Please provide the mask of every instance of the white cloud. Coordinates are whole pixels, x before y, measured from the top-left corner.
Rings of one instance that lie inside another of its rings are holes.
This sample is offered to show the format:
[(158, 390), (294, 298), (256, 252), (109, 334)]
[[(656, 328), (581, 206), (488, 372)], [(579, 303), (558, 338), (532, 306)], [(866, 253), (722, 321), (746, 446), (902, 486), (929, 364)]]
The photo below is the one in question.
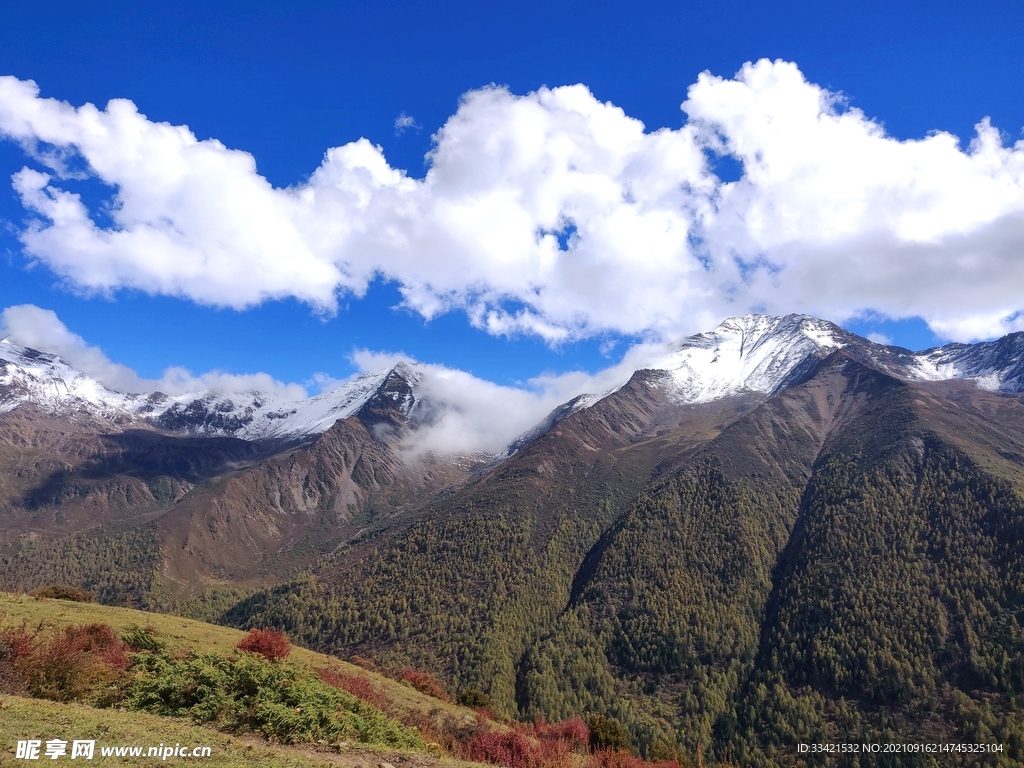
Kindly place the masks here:
[(568, 399), (556, 388), (543, 386), (521, 387), (502, 386), (476, 377), (466, 372), (439, 365), (419, 363), (402, 353), (378, 352), (358, 349), (351, 357), (353, 363), (363, 372), (388, 369), (401, 362), (411, 364), (421, 378), (418, 387), (421, 396), (420, 409), (415, 415), (419, 425), (406, 448), (409, 457), (417, 457), (429, 452), (447, 455), (455, 454), (496, 453), (540, 421), (558, 405)]
[(888, 346), (893, 344), (892, 338), (884, 334), (877, 332), (868, 333), (866, 338), (875, 343)]
[(306, 397), (306, 391), (301, 385), (281, 383), (266, 373), (246, 374), (231, 374), (218, 371), (210, 371), (197, 376), (180, 366), (167, 367), (160, 379), (144, 379), (129, 367), (111, 361), (99, 347), (89, 345), (82, 337), (68, 329), (55, 312), (32, 305), (19, 305), (0, 310), (0, 338), (7, 338), (14, 343), (61, 357), (67, 364), (115, 391), (133, 393), (148, 393), (160, 391), (170, 395), (177, 395), (208, 390), (226, 394), (246, 392), (256, 390), (296, 399)]
[[(453, 309), (464, 309), (473, 324), (494, 334), (533, 333), (553, 342), (609, 332), (660, 338), (713, 326), (724, 316), (759, 309), (780, 313), (801, 311), (839, 321), (870, 311), (891, 318), (922, 316), (940, 336), (965, 340), (995, 335), (1018, 327), (1024, 294), (1024, 142), (1007, 147), (986, 119), (965, 150), (952, 135), (939, 132), (920, 140), (900, 141), (837, 95), (807, 81), (794, 63), (762, 61), (746, 65), (731, 80), (702, 73), (682, 104), (688, 120), (680, 129), (650, 132), (613, 104), (601, 103), (582, 85), (540, 90), (521, 97), (495, 87), (470, 92), (435, 137), (427, 176), (419, 181), (390, 166), (379, 148), (364, 139), (330, 150), (307, 182), (283, 190), (258, 175), (253, 157), (212, 140), (200, 141), (185, 127), (151, 122), (128, 101), (114, 100), (103, 110), (40, 98), (35, 83), (0, 77), (0, 133), (21, 143), (49, 173), (26, 168), (14, 176), (15, 189), (35, 219), (21, 233), (25, 251), (82, 289), (104, 292), (130, 287), (236, 309), (289, 295), (331, 313), (341, 292), (361, 295), (376, 275), (399, 282), (406, 305), (428, 318)], [(72, 190), (79, 161), (115, 191), (107, 228)], [(708, 168), (705, 152), (729, 153), (744, 167), (740, 180), (724, 184)], [(395, 130), (415, 125), (403, 112)]]
[(409, 129), (415, 129), (418, 133), (422, 128), (421, 124), (420, 126), (413, 117), (408, 115), (403, 111), (396, 119), (394, 124), (395, 134), (400, 135)]
[(846, 109), (838, 96), (807, 82), (794, 64), (763, 61), (745, 66), (733, 81), (702, 74), (683, 106), (695, 126), (744, 164), (744, 175), (738, 182), (722, 185), (718, 213), (706, 221), (706, 246), (712, 254), (732, 253), (747, 261), (766, 260), (773, 268), (756, 270), (744, 293), (760, 298), (768, 311), (795, 310), (842, 319), (870, 310), (891, 317), (923, 316), (940, 335), (967, 340), (1011, 331), (1013, 314), (1024, 305), (1024, 261), (1017, 256), (1024, 241), (1024, 142), (1007, 148), (986, 118), (965, 152), (955, 137), (941, 131), (917, 141), (897, 141), (857, 109)]

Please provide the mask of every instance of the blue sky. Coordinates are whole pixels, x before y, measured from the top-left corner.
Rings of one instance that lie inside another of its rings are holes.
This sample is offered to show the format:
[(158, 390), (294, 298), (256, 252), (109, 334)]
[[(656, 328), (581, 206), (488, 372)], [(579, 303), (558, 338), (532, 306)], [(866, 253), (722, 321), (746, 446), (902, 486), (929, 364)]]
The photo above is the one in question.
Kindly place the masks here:
[[(257, 174), (279, 189), (307, 184), (329, 149), (365, 138), (410, 179), (424, 180), (434, 134), (458, 113), (466, 118), (462, 145), (451, 139), (450, 158), (516, 111), (537, 89), (582, 83), (598, 104), (610, 103), (647, 128), (681, 130), (688, 117), (679, 107), (704, 70), (730, 81), (747, 61), (793, 61), (809, 87), (846, 98), (833, 113), (863, 112), (860, 128), (882, 125), (893, 146), (945, 131), (958, 137), (965, 158), (978, 121), (989, 116), (1008, 152), (1024, 127), (1024, 16), (1015, 3), (665, 3), (470, 3), (384, 2), (81, 4), (13, 1), (0, 8), (0, 74), (37, 83), (41, 98), (104, 108), (109, 99), (130, 99), (150, 122), (187, 126), (199, 141), (211, 139), (254, 156)], [(998, 175), (987, 165), (968, 180), (981, 190), (994, 174), (993, 217), (949, 214), (965, 208), (954, 188), (923, 224), (915, 217), (923, 204), (897, 183), (865, 187), (883, 205), (894, 194), (906, 214), (886, 234), (858, 224), (845, 239), (800, 235), (801, 222), (821, 220), (821, 215), (777, 191), (787, 179), (757, 187), (763, 207), (736, 214), (747, 223), (764, 211), (796, 211), (789, 231), (767, 235), (713, 221), (694, 257), (727, 262), (736, 252), (745, 266), (657, 302), (649, 315), (613, 307), (607, 284), (586, 294), (545, 285), (545, 299), (531, 304), (534, 287), (491, 280), (492, 271), (446, 277), (445, 288), (411, 298), (401, 293), (446, 258), (442, 248), (412, 267), (420, 250), (380, 258), (387, 278), (373, 277), (376, 262), (367, 262), (368, 289), (337, 289), (335, 307), (320, 306), (304, 289), (267, 289), (277, 298), (220, 298), (190, 283), (155, 289), (151, 271), (102, 290), (51, 251), (76, 247), (66, 239), (34, 251), (18, 236), (33, 221), (49, 222), (4, 180), (26, 167), (59, 176), (15, 141), (0, 141), (0, 308), (28, 303), (53, 311), (70, 330), (145, 377), (157, 378), (168, 365), (242, 373), (264, 371), (283, 381), (305, 382), (318, 371), (340, 379), (354, 371), (353, 349), (399, 351), (507, 385), (548, 371), (597, 370), (612, 364), (636, 341), (698, 330), (736, 310), (811, 311), (841, 321), (855, 332), (879, 334), (912, 349), (1015, 330), (1024, 301), (1007, 287), (1015, 273), (991, 281), (1016, 251), (1018, 200), (1004, 190), (1021, 179), (1016, 157), (1003, 158)], [(92, 178), (64, 178), (57, 186), (79, 194), (98, 227), (112, 227), (107, 203), (116, 187)], [(601, 235), (582, 227), (578, 246), (563, 237), (557, 258), (601, 260)], [(507, 87), (511, 101), (460, 110), (460, 98), (493, 84)], [(859, 281), (854, 264), (865, 254), (864, 271), (882, 272), (894, 262), (914, 263), (887, 282), (842, 289)], [(745, 165), (725, 149), (709, 166), (722, 184), (739, 179)], [(700, 105), (706, 120), (728, 120), (711, 88)], [(638, 283), (627, 301), (636, 306), (659, 290), (656, 283)], [(538, 188), (505, 176), (501, 182), (520, 196)], [(953, 177), (962, 160), (948, 147), (936, 163), (948, 162)], [(572, 273), (606, 281), (620, 272), (593, 269)], [(175, 212), (152, 209), (143, 215), (173, 222)], [(550, 232), (585, 215), (561, 213)], [(834, 273), (836, 285), (819, 293), (815, 284)], [(770, 90), (752, 74), (745, 81), (757, 93)], [(665, 174), (662, 156), (651, 149), (651, 167)], [(573, 110), (567, 95), (556, 107), (561, 117)], [(730, 135), (758, 137), (756, 125)], [(821, 178), (836, 175), (823, 157)], [(885, 153), (866, 162), (888, 167)], [(973, 270), (965, 280), (950, 265)], [(833, 141), (822, 153), (843, 154)], [(719, 188), (705, 199), (727, 200)], [(910, 158), (907, 168), (931, 161)], [(395, 127), (402, 115), (413, 124)]]

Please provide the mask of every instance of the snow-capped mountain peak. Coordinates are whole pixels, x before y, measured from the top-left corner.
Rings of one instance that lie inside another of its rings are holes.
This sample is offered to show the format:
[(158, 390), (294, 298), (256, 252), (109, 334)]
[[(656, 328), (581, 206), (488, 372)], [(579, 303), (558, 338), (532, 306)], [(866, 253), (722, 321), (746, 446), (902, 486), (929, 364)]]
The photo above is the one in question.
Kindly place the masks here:
[(137, 405), (148, 398), (143, 395), (128, 395), (109, 390), (97, 381), (70, 366), (58, 356), (44, 353), (15, 344), (4, 338), (0, 343), (0, 413), (12, 410), (22, 404), (30, 402), (50, 413), (72, 416), (78, 414), (117, 419), (131, 418), (130, 414)]
[[(435, 423), (447, 407), (425, 396), (427, 369), (412, 361), (400, 361), (388, 368), (356, 376), (333, 390), (308, 399), (257, 391), (234, 393), (203, 391), (176, 395), (118, 393), (72, 367), (60, 357), (0, 340), (0, 414), (28, 403), (54, 416), (71, 420), (87, 418), (121, 426), (135, 423), (191, 434), (249, 439), (301, 440), (321, 434), (340, 419), (356, 416), (367, 426), (420, 428)], [(702, 403), (737, 395), (768, 396), (812, 374), (819, 362), (840, 348), (890, 374), (909, 381), (970, 380), (987, 390), (1018, 393), (1024, 391), (1024, 333), (1015, 333), (992, 342), (956, 344), (919, 352), (879, 345), (852, 334), (831, 323), (803, 315), (779, 317), (755, 314), (726, 319), (712, 330), (683, 339), (670, 352), (643, 367), (666, 374), (648, 380), (677, 404)], [(591, 407), (626, 383), (627, 375), (619, 385), (601, 395), (577, 395), (510, 446), (512, 451), (564, 418)]]
[(259, 391), (232, 393), (204, 391), (171, 396), (162, 393), (144, 394), (121, 393), (107, 388), (98, 381), (71, 367), (58, 356), (39, 352), (3, 339), (0, 343), (0, 413), (13, 410), (23, 404), (31, 404), (52, 415), (70, 419), (86, 417), (119, 423), (137, 421), (168, 430), (208, 436), (230, 436), (246, 439), (299, 439), (323, 433), (338, 420), (355, 415), (376, 397), (397, 397), (405, 381), (404, 401), (395, 403), (399, 412), (408, 417), (417, 399), (414, 389), (421, 377), (414, 363), (400, 362), (392, 368), (362, 374), (325, 393), (309, 398), (296, 399)]
[(679, 402), (701, 403), (745, 392), (770, 394), (801, 373), (804, 366), (845, 345), (848, 334), (829, 322), (802, 315), (780, 317), (753, 314), (727, 319), (713, 330), (686, 338), (674, 352), (648, 366), (653, 369), (667, 371), (670, 375), (671, 396)]

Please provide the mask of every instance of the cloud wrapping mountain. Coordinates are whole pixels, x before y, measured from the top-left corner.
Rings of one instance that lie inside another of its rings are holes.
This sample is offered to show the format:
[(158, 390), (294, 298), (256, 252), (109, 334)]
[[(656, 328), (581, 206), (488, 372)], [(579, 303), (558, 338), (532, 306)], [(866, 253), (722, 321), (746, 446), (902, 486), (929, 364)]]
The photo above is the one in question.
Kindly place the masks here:
[[(891, 317), (922, 316), (940, 336), (969, 341), (1021, 328), (1024, 226), (1024, 143), (1007, 146), (986, 119), (966, 149), (950, 134), (939, 132), (918, 140), (897, 140), (839, 95), (807, 81), (794, 63), (763, 61), (745, 65), (732, 80), (703, 73), (687, 92), (683, 127), (646, 132), (643, 124), (578, 84), (517, 96), (498, 86), (471, 91), (435, 137), (426, 177), (417, 180), (390, 166), (380, 148), (365, 139), (330, 149), (307, 181), (277, 189), (258, 173), (253, 156), (210, 139), (201, 141), (186, 127), (150, 121), (128, 100), (112, 100), (104, 110), (42, 98), (34, 82), (0, 77), (0, 134), (19, 142), (47, 172), (26, 168), (14, 175), (14, 188), (33, 217), (20, 234), (25, 251), (83, 290), (106, 292), (128, 287), (236, 309), (290, 296), (330, 313), (340, 294), (362, 295), (376, 276), (399, 282), (405, 304), (427, 318), (455, 309), (466, 310), (473, 324), (494, 334), (533, 333), (553, 343), (606, 332), (664, 337), (708, 327), (723, 316), (757, 309), (778, 312), (802, 311), (840, 321), (869, 310)], [(114, 190), (109, 209), (93, 210), (72, 189), (82, 173), (97, 178)], [(712, 171), (715, 154), (736, 158), (744, 169), (738, 181), (725, 182)]]
[[(481, 379), (466, 372), (434, 364), (418, 363), (402, 353), (384, 353), (356, 350), (351, 358), (359, 373), (343, 380), (315, 377), (322, 396), (314, 399), (332, 401), (330, 393), (349, 391), (369, 374), (380, 374), (402, 363), (416, 373), (417, 429), (405, 446), (410, 457), (430, 452), (445, 454), (497, 453), (562, 402), (577, 394), (576, 386), (596, 385), (603, 391), (620, 384), (619, 378), (627, 374), (621, 364), (595, 375), (546, 376), (519, 387), (504, 386)], [(266, 373), (232, 374), (214, 370), (197, 375), (179, 366), (168, 367), (159, 379), (146, 379), (127, 366), (111, 361), (103, 351), (69, 329), (53, 311), (32, 305), (19, 305), (0, 310), (0, 338), (48, 354), (57, 355), (68, 365), (115, 393), (146, 394), (161, 392), (172, 397), (188, 396), (181, 402), (182, 407), (209, 394), (236, 400), (244, 406), (256, 393), (265, 403), (261, 411), (299, 412), (294, 418), (303, 424), (322, 420), (321, 431), (334, 421), (309, 399), (303, 385), (278, 381)], [(273, 426), (287, 427), (281, 418)], [(131, 408), (140, 404), (130, 399)]]

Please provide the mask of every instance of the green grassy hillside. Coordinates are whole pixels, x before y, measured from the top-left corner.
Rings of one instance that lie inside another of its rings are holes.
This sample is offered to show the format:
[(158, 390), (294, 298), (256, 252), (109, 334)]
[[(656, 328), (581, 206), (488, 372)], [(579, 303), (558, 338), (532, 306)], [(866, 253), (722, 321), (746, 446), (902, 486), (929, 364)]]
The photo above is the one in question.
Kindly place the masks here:
[[(398, 750), (383, 743), (361, 745), (357, 743), (311, 743), (286, 746), (259, 737), (255, 732), (230, 734), (195, 723), (194, 718), (157, 716), (148, 712), (125, 709), (127, 701), (103, 707), (103, 689), (99, 695), (84, 696), (90, 701), (52, 701), (0, 693), (0, 764), (24, 764), (13, 756), (18, 739), (95, 739), (98, 746), (155, 746), (160, 743), (212, 747), (211, 757), (203, 763), (221, 766), (250, 766), (375, 765), (385, 761), (397, 766), (465, 766), (480, 765), (445, 756), (437, 745), (426, 750), (416, 729), (409, 729), (411, 746)], [(143, 628), (145, 636), (162, 646), (162, 656), (173, 660), (231, 658), (245, 634), (236, 630), (172, 616), (92, 604), (0, 593), (0, 629), (14, 631), (25, 628), (41, 647), (67, 627), (106, 625), (124, 637)], [(385, 704), (393, 720), (372, 714), (365, 704), (355, 703), (356, 710), (377, 718), (382, 727), (398, 734), (402, 727), (399, 722), (419, 723), (425, 734), (438, 722), (477, 724), (476, 713), (423, 694), (409, 686), (339, 660), (300, 648), (293, 648), (287, 663), (299, 670), (330, 670), (340, 679), (365, 681), (362, 690), (371, 691), (378, 703)], [(126, 765), (161, 762), (150, 758), (117, 758)], [(63, 698), (59, 682), (47, 694)], [(0, 686), (11, 682), (0, 670)], [(0, 656), (10, 647), (0, 642)], [(80, 651), (74, 649), (66, 655), (70, 658)]]

